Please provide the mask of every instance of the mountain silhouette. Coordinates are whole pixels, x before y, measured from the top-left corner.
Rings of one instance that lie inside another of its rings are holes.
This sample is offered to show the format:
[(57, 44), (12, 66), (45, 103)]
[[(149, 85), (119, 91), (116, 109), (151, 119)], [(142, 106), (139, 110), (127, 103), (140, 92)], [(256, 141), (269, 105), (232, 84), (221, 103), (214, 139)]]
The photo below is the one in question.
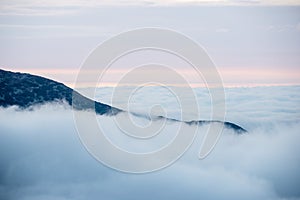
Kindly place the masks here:
[[(13, 72), (0, 69), (0, 106), (2, 107), (17, 106), (22, 109), (30, 108), (34, 106), (52, 102), (65, 102), (77, 110), (93, 110), (100, 115), (116, 115), (121, 112), (127, 112), (120, 109), (95, 101), (88, 98), (82, 95), (78, 92), (68, 87), (62, 83), (36, 75), (32, 75), (27, 73)], [(231, 129), (240, 134), (247, 132), (244, 128), (231, 122), (225, 122), (214, 120), (199, 120), (195, 121), (183, 121), (190, 125), (200, 125), (212, 123), (223, 123), (225, 128)], [(179, 120), (167, 118), (159, 115), (158, 118), (164, 118), (170, 121), (181, 122)], [(139, 114), (138, 116), (142, 117), (144, 116)]]

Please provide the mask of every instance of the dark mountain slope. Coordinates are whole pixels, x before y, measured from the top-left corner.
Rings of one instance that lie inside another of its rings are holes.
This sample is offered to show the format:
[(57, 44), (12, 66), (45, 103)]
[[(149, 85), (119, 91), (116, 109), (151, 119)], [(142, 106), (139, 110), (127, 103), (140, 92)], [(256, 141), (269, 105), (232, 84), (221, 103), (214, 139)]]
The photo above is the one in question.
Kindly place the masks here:
[(6, 71), (0, 69), (0, 106), (5, 107), (16, 105), (22, 108), (27, 108), (34, 105), (48, 103), (46, 102), (61, 101), (66, 101), (70, 105), (72, 105), (72, 99), (73, 91), (80, 101), (81, 102), (75, 102), (75, 107), (79, 110), (94, 109), (94, 105), (97, 114), (111, 114), (120, 112), (121, 110), (112, 107), (98, 102), (95, 102), (81, 95), (77, 92), (61, 83), (45, 78), (38, 76), (28, 74), (24, 73), (18, 73)]

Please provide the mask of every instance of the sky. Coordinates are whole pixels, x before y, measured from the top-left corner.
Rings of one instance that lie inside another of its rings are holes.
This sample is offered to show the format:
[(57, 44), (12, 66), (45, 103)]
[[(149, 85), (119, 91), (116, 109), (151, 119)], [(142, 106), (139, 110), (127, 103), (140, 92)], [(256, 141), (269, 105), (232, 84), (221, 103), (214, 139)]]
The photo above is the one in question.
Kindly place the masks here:
[[(36, 0), (14, 1), (1, 0), (0, 5), (0, 67), (9, 70), (27, 72), (48, 77), (64, 83), (72, 87), (80, 67), (91, 51), (104, 41), (122, 32), (138, 28), (147, 27), (165, 28), (177, 31), (191, 38), (204, 47), (211, 58), (215, 63), (225, 85), (229, 86), (254, 85), (287, 85), (300, 84), (300, 0), (276, 0), (272, 1), (262, 0), (236, 0), (188, 1), (180, 0), (176, 1), (164, 0), (134, 1), (84, 1), (80, 0), (72, 1), (63, 0), (45, 1)], [(106, 78), (106, 85), (112, 85), (119, 80), (115, 77), (121, 76), (126, 73), (126, 69), (113, 71)], [(179, 66), (181, 74), (193, 74), (194, 72), (185, 66)], [(196, 84), (198, 80), (192, 80)], [(192, 79), (190, 75), (186, 78)]]

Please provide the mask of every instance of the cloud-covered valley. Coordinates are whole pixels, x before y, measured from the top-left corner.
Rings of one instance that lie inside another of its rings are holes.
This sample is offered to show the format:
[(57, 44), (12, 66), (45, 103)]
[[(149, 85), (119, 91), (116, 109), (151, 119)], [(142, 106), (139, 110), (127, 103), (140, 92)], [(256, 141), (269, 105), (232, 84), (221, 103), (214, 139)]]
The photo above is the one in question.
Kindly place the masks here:
[[(21, 110), (15, 107), (0, 108), (0, 199), (101, 199), (243, 199), (300, 199), (299, 187), (300, 183), (300, 163), (299, 148), (300, 134), (299, 130), (300, 108), (300, 88), (296, 86), (286, 87), (226, 88), (226, 104), (227, 108), (226, 119), (244, 126), (249, 132), (243, 135), (237, 135), (229, 130), (225, 130), (218, 143), (210, 155), (202, 161), (198, 159), (199, 148), (203, 139), (203, 134), (206, 130), (207, 126), (199, 127), (198, 136), (189, 150), (174, 164), (160, 171), (140, 175), (123, 173), (111, 169), (98, 162), (89, 154), (81, 143), (76, 131), (72, 110), (67, 106), (56, 104), (48, 104), (28, 110)], [(179, 111), (173, 97), (162, 89), (145, 88), (145, 90), (133, 97), (133, 108), (141, 112), (148, 112), (148, 107), (156, 101), (161, 102), (170, 116), (177, 117)], [(199, 106), (203, 118), (209, 118), (209, 101), (206, 97), (210, 94), (201, 89), (195, 89), (198, 98)], [(102, 88), (97, 91), (96, 99), (108, 104), (111, 94), (111, 88)], [(99, 116), (99, 122), (104, 121), (107, 128), (115, 126), (111, 117)], [(171, 129), (178, 125), (170, 123), (166, 125)], [(125, 138), (121, 138), (120, 145), (127, 142)], [(122, 100), (118, 103), (121, 107)]]

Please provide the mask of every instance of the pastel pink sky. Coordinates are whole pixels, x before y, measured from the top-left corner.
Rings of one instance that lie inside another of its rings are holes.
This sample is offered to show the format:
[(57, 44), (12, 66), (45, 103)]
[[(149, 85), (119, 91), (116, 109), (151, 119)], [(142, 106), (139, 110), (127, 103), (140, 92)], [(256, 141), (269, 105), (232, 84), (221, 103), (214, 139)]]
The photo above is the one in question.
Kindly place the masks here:
[[(30, 0), (21, 1), (19, 0), (9, 1), (3, 0), (0, 5), (0, 68), (40, 75), (62, 82), (72, 87), (80, 67), (91, 51), (104, 41), (121, 32), (143, 27), (154, 27), (171, 29), (186, 35), (203, 46), (216, 64), (225, 86), (287, 85), (300, 85), (300, 1), (296, 0), (283, 1), (279, 0), (269, 1), (262, 0), (248, 1), (231, 0), (221, 1), (217, 0), (209, 1), (170, 1), (166, 0), (132, 1), (127, 5), (122, 1), (66, 1), (46, 1)], [(117, 69), (107, 74), (104, 85), (115, 85), (121, 75), (126, 74), (126, 69)], [(195, 86), (203, 84), (192, 70), (179, 66), (179, 73), (183, 75)], [(81, 85), (88, 86), (88, 82)]]
[[(248, 87), (261, 86), (290, 85), (300, 85), (300, 73), (295, 73), (289, 70), (279, 69), (275, 71), (269, 70), (265, 70), (262, 68), (242, 69), (238, 67), (227, 67), (226, 69), (222, 68), (218, 69), (218, 71), (223, 81), (224, 87), (235, 87), (244, 86)], [(38, 75), (52, 79), (64, 83), (70, 87), (74, 87), (74, 84), (79, 70), (73, 69), (18, 69), (12, 71), (18, 71)], [(111, 70), (107, 72), (102, 80), (100, 80), (98, 85), (102, 87), (109, 86), (115, 86), (121, 79), (124, 74), (129, 72), (125, 70)], [(192, 87), (202, 87), (206, 85), (201, 78), (197, 74), (194, 70), (183, 70), (177, 72), (189, 82)], [(87, 81), (79, 85), (82, 87), (88, 87), (92, 85)], [(170, 79), (170, 85), (177, 85)], [(144, 72), (146, 73), (139, 75), (142, 76), (146, 76), (148, 72)], [(90, 72), (93, 73), (98, 73), (96, 72)]]

